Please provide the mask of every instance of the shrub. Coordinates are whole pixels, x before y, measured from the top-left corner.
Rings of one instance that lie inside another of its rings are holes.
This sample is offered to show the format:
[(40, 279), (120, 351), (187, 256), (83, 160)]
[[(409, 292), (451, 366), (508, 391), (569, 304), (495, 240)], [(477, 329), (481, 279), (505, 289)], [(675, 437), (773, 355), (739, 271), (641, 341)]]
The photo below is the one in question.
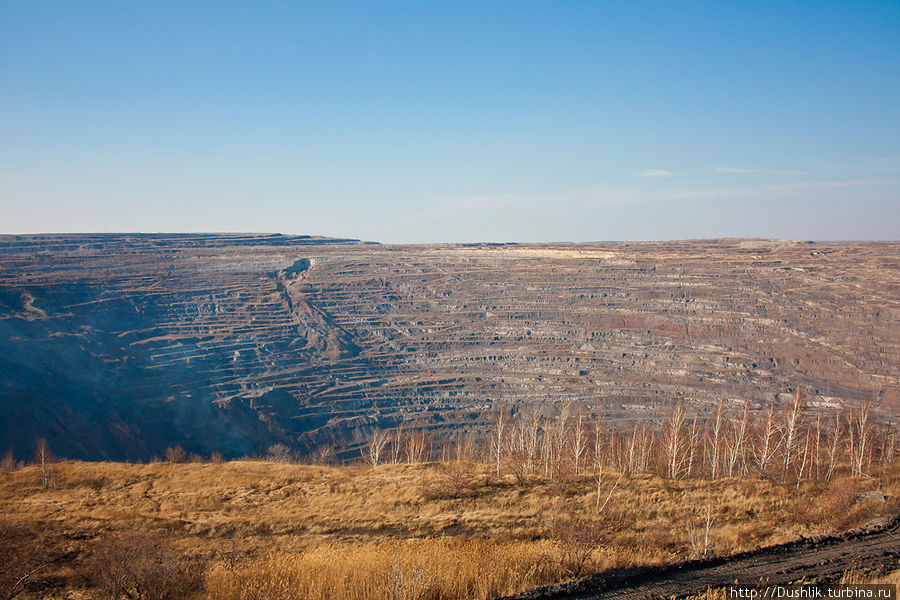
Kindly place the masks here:
[(46, 535), (30, 527), (16, 524), (4, 519), (0, 521), (0, 598), (6, 600), (14, 598), (24, 591), (26, 585), (41, 575), (51, 564), (56, 553)]
[(165, 452), (166, 460), (173, 463), (181, 463), (185, 462), (187, 455), (184, 449), (180, 446), (168, 447)]
[(421, 487), (421, 495), (426, 501), (465, 498), (470, 498), (477, 495), (477, 477), (472, 465), (469, 463), (453, 461), (439, 465), (436, 477), (423, 480)]
[(794, 517), (796, 522), (806, 525), (818, 525), (825, 524), (829, 530), (843, 530), (850, 529), (860, 524), (875, 513), (885, 508), (882, 504), (874, 503), (857, 503), (857, 496), (869, 487), (866, 482), (855, 478), (846, 477), (832, 480), (819, 494), (817, 498), (808, 498), (797, 501), (795, 506)]
[(271, 461), (278, 462), (287, 463), (292, 461), (292, 456), (290, 448), (283, 444), (278, 443), (269, 447), (267, 452)]
[(561, 567), (566, 576), (577, 577), (585, 573), (591, 565), (594, 550), (598, 548), (602, 540), (601, 534), (596, 523), (580, 517), (570, 516), (557, 516), (550, 523), (549, 531), (550, 537), (558, 542), (563, 554), (561, 558)]
[(17, 465), (14, 454), (12, 450), (8, 450), (3, 456), (0, 462), (0, 470), (7, 473), (11, 473), (17, 469)]
[(199, 589), (201, 581), (199, 568), (187, 561), (173, 550), (165, 541), (142, 532), (122, 532), (109, 535), (96, 542), (91, 562), (91, 569), (96, 586), (108, 599), (115, 600), (122, 598), (144, 600), (175, 600), (188, 597)]

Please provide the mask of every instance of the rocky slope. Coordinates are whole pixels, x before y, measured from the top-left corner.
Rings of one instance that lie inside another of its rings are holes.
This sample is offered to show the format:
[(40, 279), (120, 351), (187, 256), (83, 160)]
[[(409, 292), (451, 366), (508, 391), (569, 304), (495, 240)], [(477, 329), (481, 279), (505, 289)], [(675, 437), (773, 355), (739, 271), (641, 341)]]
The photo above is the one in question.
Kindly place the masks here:
[(178, 442), (197, 453), (247, 454), (278, 441), (306, 451), (328, 443), (351, 454), (375, 427), (406, 423), (429, 428), (438, 439), (458, 429), (483, 428), (491, 405), (575, 401), (615, 422), (658, 417), (666, 404), (679, 397), (702, 413), (719, 399), (752, 400), (757, 408), (803, 385), (814, 407), (873, 399), (891, 416), (900, 410), (900, 243), (820, 243), (754, 240), (729, 240), (581, 245), (386, 246), (335, 239), (273, 235), (95, 235), (0, 236), (0, 443), (26, 457), (36, 437), (47, 437), (58, 454), (81, 458), (145, 459)]

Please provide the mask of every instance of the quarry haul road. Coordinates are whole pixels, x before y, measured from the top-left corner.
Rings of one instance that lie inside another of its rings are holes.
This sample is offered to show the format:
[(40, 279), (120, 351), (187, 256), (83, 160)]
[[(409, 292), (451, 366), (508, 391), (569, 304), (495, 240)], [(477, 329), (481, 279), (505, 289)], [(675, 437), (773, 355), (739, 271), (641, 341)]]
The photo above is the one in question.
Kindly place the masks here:
[(603, 599), (611, 598), (633, 600), (655, 598), (676, 598), (705, 592), (707, 588), (723, 587), (734, 584), (753, 586), (763, 582), (769, 585), (781, 585), (795, 582), (816, 583), (835, 581), (851, 567), (864, 574), (883, 573), (897, 568), (900, 557), (900, 514), (863, 528), (840, 534), (804, 539), (721, 558), (699, 560), (674, 564), (607, 571), (571, 582), (544, 587), (507, 597), (522, 600)]

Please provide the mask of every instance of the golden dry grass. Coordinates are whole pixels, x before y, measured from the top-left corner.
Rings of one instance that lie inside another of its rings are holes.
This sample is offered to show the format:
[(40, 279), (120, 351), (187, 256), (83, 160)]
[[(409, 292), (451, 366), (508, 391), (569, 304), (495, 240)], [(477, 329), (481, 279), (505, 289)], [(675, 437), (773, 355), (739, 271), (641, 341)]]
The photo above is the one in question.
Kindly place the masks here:
[(493, 595), (512, 592), (559, 580), (562, 575), (558, 560), (559, 550), (556, 542), (499, 542), (445, 538), (434, 540), (413, 540), (353, 545), (329, 544), (297, 554), (280, 552), (234, 565), (218, 561), (207, 574), (207, 592), (212, 600), (265, 600), (271, 598), (290, 600), (325, 600), (335, 598), (367, 598), (373, 600), (435, 598), (484, 598)]
[[(166, 539), (181, 554), (205, 565), (206, 595), (217, 600), (263, 598), (483, 598), (488, 594), (509, 593), (590, 570), (681, 560), (696, 555), (700, 548), (689, 542), (701, 526), (707, 506), (712, 513), (709, 552), (724, 554), (854, 526), (877, 513), (894, 511), (894, 503), (853, 504), (858, 491), (880, 488), (890, 499), (898, 496), (900, 481), (896, 470), (868, 480), (838, 479), (827, 486), (804, 483), (799, 487), (766, 480), (668, 481), (649, 474), (622, 479), (602, 514), (596, 514), (596, 482), (591, 476), (574, 477), (563, 483), (536, 478), (520, 483), (513, 476), (495, 478), (487, 465), (385, 465), (377, 467), (323, 467), (252, 461), (237, 461), (220, 464), (133, 464), (68, 462), (58, 465), (58, 484), (46, 490), (36, 466), (0, 475), (0, 512), (15, 523), (45, 530), (63, 540), (70, 553), (65, 565), (56, 571), (56, 585), (93, 598), (87, 563), (96, 542), (113, 531), (149, 531)], [(604, 497), (615, 479), (610, 475), (602, 484)], [(408, 594), (396, 587), (401, 584), (416, 588)]]

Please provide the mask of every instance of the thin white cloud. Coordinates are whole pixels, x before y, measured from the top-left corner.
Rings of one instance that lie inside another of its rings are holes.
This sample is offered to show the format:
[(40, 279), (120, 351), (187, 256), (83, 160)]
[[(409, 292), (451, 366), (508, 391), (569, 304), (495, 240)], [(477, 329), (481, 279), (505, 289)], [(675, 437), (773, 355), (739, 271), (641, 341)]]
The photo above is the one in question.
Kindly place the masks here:
[(832, 168), (853, 172), (895, 172), (900, 171), (900, 156), (882, 156), (870, 160), (862, 164), (841, 164), (831, 165)]
[(670, 171), (662, 169), (647, 169), (640, 171), (636, 172), (637, 175), (643, 177), (669, 177), (674, 174)]
[(733, 167), (718, 167), (714, 169), (714, 173), (733, 174), (738, 174), (757, 173), (761, 171), (758, 169), (752, 169)]
[(781, 175), (795, 175), (793, 176), (807, 175), (809, 172), (801, 171), (769, 169), (731, 167), (717, 167), (714, 169), (714, 173), (721, 174), (758, 174)]
[(708, 187), (696, 186), (692, 187), (666, 186), (662, 189), (646, 186), (596, 186), (577, 194), (584, 204), (590, 206), (637, 205), (661, 202), (672, 202), (695, 201), (702, 202), (733, 199), (747, 194), (748, 190), (738, 189), (730, 187)]
[(898, 180), (890, 179), (850, 179), (846, 180), (817, 180), (803, 181), (785, 184), (775, 184), (767, 185), (764, 189), (773, 191), (793, 189), (813, 188), (824, 189), (836, 189), (848, 187), (873, 186), (889, 185), (898, 183)]
[(531, 215), (540, 214), (545, 215), (555, 212), (621, 206), (637, 206), (663, 203), (717, 203), (737, 201), (795, 200), (820, 197), (824, 194), (836, 193), (845, 188), (876, 188), (900, 184), (900, 180), (894, 179), (861, 179), (809, 180), (741, 187), (727, 186), (667, 186), (633, 185), (623, 186), (603, 185), (554, 193), (536, 194), (452, 195), (433, 198), (426, 213), (436, 218), (445, 216), (484, 211), (507, 212), (511, 210), (518, 210)]
[(472, 196), (449, 196), (436, 200), (441, 204), (468, 209), (491, 208), (514, 208), (524, 206), (533, 206), (571, 200), (572, 194), (520, 194), (510, 193), (508, 194), (499, 194)]
[(554, 194), (506, 194), (471, 196), (446, 196), (433, 199), (432, 209), (454, 211), (528, 209), (553, 210), (580, 207), (590, 208), (620, 206), (633, 206), (661, 202), (684, 201), (709, 201), (733, 199), (745, 195), (748, 191), (725, 187), (706, 188), (702, 187), (693, 188), (667, 187), (663, 189), (651, 189), (645, 186), (608, 186), (602, 185), (593, 187)]

